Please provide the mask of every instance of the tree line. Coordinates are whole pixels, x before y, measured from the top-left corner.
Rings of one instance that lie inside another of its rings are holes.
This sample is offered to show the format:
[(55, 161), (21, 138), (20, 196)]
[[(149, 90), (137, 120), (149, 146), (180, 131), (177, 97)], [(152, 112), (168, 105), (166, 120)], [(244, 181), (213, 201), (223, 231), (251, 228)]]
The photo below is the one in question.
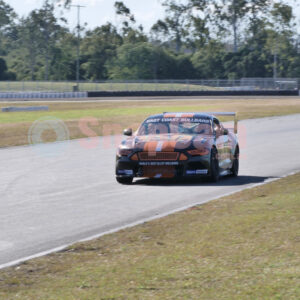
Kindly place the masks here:
[[(296, 30), (296, 21), (292, 7), (282, 0), (161, 0), (166, 16), (154, 24), (147, 34), (142, 25), (138, 24), (132, 11), (121, 1), (116, 1), (114, 5), (117, 24), (108, 23), (88, 30), (83, 26), (77, 29), (81, 31), (80, 46), (80, 79), (93, 81), (112, 79), (116, 80), (161, 79), (237, 79), (247, 77), (300, 77), (300, 63), (299, 40)], [(70, 30), (67, 21), (63, 16), (63, 12), (70, 8), (71, 0), (66, 0), (64, 6), (59, 8), (56, 4), (57, 0), (45, 0), (42, 7), (32, 11), (25, 17), (19, 17), (7, 1), (0, 0), (0, 80), (74, 80), (76, 76), (76, 51), (77, 39), (76, 30)]]

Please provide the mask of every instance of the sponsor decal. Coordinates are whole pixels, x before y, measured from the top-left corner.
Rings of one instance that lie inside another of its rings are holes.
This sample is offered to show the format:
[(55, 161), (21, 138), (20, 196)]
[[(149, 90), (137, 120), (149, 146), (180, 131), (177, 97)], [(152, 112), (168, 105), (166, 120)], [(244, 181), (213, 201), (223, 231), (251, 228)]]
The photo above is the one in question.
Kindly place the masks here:
[(202, 170), (196, 170), (196, 174), (208, 174), (208, 170), (206, 169)]
[(133, 170), (118, 170), (118, 174), (121, 175), (133, 175)]
[(186, 173), (188, 175), (195, 175), (196, 174), (196, 170), (187, 170)]
[(172, 117), (170, 118), (155, 118), (146, 120), (146, 122), (147, 124), (152, 123), (173, 123), (171, 122), (178, 123), (195, 123), (210, 124), (211, 120), (208, 118), (201, 118), (177, 117)]
[(204, 175), (208, 174), (208, 170), (204, 169), (206, 170), (187, 170), (186, 173), (188, 175)]

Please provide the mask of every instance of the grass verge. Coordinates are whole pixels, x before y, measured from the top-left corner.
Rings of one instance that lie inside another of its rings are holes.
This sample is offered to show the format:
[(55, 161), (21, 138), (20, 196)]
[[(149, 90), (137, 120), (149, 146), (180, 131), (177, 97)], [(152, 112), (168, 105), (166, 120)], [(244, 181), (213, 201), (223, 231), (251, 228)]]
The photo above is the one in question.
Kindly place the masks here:
[[(28, 144), (28, 133), (30, 126), (38, 119), (46, 117), (54, 117), (64, 121), (70, 132), (70, 138), (73, 139), (86, 137), (84, 126), (80, 125), (80, 119), (90, 120), (88, 118), (97, 118), (96, 124), (85, 122), (83, 123), (93, 130), (95, 136), (99, 135), (120, 134), (123, 128), (131, 126), (135, 129), (149, 115), (166, 111), (234, 111), (238, 112), (240, 119), (244, 119), (284, 115), (300, 113), (300, 102), (299, 97), (280, 97), (274, 98), (270, 97), (258, 98), (257, 97), (251, 98), (248, 97), (223, 100), (213, 99), (204, 99), (191, 101), (187, 99), (172, 101), (169, 100), (132, 102), (128, 101), (81, 103), (48, 103), (50, 112), (24, 112), (4, 113), (0, 112), (0, 147), (4, 147), (22, 145)], [(51, 142), (57, 137), (51, 132), (45, 132), (43, 138), (43, 142)], [(33, 105), (28, 103), (14, 104), (16, 106), (22, 106)], [(0, 102), (0, 108), (9, 105)], [(109, 127), (114, 130), (108, 131), (105, 128)]]
[(77, 244), (61, 252), (27, 262), (18, 266), (0, 271), (0, 299), (56, 299), (228, 299), (300, 299), (300, 184), (300, 173), (266, 185), (243, 191), (182, 212), (109, 235), (90, 242)]

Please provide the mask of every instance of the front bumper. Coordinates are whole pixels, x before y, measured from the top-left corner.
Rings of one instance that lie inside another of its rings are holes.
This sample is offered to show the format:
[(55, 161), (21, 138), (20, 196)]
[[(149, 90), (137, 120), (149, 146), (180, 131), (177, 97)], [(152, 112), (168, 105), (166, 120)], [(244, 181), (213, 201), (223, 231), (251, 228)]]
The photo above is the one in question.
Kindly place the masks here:
[(190, 177), (200, 177), (209, 175), (210, 162), (210, 158), (209, 154), (204, 156), (189, 157), (189, 159), (184, 161), (133, 161), (127, 157), (117, 157), (116, 164), (116, 177), (144, 177), (153, 178)]

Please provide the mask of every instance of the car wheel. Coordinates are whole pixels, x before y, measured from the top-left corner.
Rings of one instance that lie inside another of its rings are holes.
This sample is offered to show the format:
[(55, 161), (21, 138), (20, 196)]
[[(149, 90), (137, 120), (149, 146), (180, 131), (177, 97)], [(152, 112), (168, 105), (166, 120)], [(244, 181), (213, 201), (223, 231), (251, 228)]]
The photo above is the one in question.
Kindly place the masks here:
[(118, 183), (126, 185), (130, 185), (133, 181), (133, 177), (116, 177), (116, 179)]
[(213, 182), (217, 182), (219, 180), (220, 174), (219, 166), (218, 155), (217, 151), (214, 147), (211, 151), (210, 168), (210, 173), (209, 171), (210, 176), (210, 180)]
[(230, 171), (231, 171), (231, 176), (236, 177), (238, 176), (239, 170), (239, 152), (237, 148), (235, 152), (235, 153), (232, 167)]

